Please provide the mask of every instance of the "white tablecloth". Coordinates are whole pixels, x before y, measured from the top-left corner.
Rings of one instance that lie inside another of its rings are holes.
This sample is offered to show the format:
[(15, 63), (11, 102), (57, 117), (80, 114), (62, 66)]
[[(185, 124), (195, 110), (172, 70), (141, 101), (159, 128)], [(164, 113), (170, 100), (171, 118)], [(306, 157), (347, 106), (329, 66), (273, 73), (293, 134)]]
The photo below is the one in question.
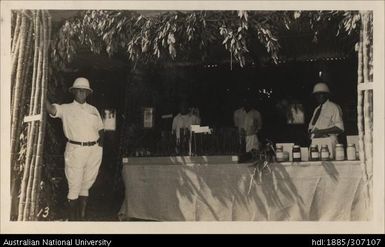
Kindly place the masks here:
[[(345, 221), (368, 220), (367, 210), (365, 206), (364, 185), (361, 174), (361, 169), (358, 161), (326, 162), (314, 162), (286, 164), (270, 164), (270, 172), (266, 169), (264, 174), (260, 177), (254, 174), (255, 169), (248, 164), (238, 164), (234, 163), (228, 164), (217, 162), (211, 164), (205, 159), (187, 162), (183, 161), (179, 162), (174, 158), (148, 159), (133, 158), (127, 160), (123, 167), (122, 172), (125, 188), (125, 199), (119, 214), (121, 220), (129, 220), (133, 218), (161, 221), (281, 221), (285, 220), (298, 221), (316, 221), (320, 220), (331, 221)], [(163, 162), (168, 159), (172, 162)]]

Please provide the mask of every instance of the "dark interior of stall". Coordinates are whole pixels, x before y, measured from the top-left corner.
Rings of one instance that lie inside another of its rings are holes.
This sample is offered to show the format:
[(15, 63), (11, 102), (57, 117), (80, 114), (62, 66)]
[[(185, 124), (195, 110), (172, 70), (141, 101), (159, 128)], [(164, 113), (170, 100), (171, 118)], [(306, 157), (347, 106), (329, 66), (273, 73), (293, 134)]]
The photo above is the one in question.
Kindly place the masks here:
[[(234, 66), (231, 70), (229, 64), (223, 64), (180, 66), (176, 65), (160, 69), (151, 66), (143, 67), (125, 75), (114, 72), (109, 78), (114, 81), (95, 86), (99, 93), (93, 96), (99, 98), (94, 102), (102, 109), (108, 108), (117, 109), (117, 129), (114, 135), (123, 139), (115, 139), (120, 145), (122, 156), (163, 156), (173, 155), (173, 138), (171, 134), (171, 127), (173, 118), (178, 112), (178, 106), (180, 102), (187, 101), (189, 106), (198, 108), (201, 121), (201, 125), (206, 125), (213, 129), (212, 137), (205, 138), (211, 148), (202, 153), (206, 155), (214, 154), (219, 155), (238, 153), (236, 147), (230, 144), (236, 142), (236, 135), (230, 135), (234, 131), (233, 112), (240, 107), (239, 103), (242, 98), (246, 97), (251, 98), (256, 109), (263, 115), (263, 127), (259, 134), (262, 139), (271, 139), (274, 143), (281, 142), (293, 142), (302, 146), (309, 146), (309, 140), (306, 134), (307, 125), (316, 106), (311, 93), (314, 83), (322, 81), (328, 83), (332, 92), (331, 99), (342, 107), (346, 135), (356, 134), (356, 115), (355, 58), (331, 61), (297, 62), (240, 68)], [(288, 124), (286, 116), (279, 111), (278, 104), (283, 100), (303, 106), (305, 120), (303, 124)], [(153, 125), (149, 128), (145, 128), (143, 110), (147, 107), (153, 108)], [(229, 142), (227, 148), (224, 142)], [(345, 139), (341, 136), (341, 143)]]

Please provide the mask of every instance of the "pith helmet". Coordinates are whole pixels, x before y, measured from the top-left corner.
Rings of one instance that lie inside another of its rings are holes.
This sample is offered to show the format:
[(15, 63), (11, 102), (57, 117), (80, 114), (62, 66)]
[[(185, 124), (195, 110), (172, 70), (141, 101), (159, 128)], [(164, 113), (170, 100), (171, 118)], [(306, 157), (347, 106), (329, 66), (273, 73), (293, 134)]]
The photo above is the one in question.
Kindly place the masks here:
[(70, 90), (77, 88), (82, 89), (86, 89), (90, 91), (92, 94), (93, 90), (90, 88), (90, 84), (88, 80), (89, 79), (87, 79), (83, 77), (80, 77), (76, 79), (75, 80), (72, 87), (69, 88), (70, 93), (72, 91)]
[(330, 93), (330, 91), (328, 85), (324, 83), (318, 83), (314, 86), (313, 90), (313, 94), (316, 93)]

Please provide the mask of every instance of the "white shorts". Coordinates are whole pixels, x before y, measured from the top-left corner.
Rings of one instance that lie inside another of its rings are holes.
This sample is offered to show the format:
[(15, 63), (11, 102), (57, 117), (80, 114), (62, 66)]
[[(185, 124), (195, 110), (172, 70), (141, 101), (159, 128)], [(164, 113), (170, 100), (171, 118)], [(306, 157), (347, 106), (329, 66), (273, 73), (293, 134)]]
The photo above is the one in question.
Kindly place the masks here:
[(77, 199), (79, 196), (88, 196), (88, 192), (91, 187), (95, 181), (102, 161), (103, 149), (97, 144), (93, 146), (82, 146), (75, 144), (67, 143), (66, 148), (64, 155), (65, 159), (65, 173), (68, 183), (69, 191), (67, 197), (68, 199), (73, 200)]

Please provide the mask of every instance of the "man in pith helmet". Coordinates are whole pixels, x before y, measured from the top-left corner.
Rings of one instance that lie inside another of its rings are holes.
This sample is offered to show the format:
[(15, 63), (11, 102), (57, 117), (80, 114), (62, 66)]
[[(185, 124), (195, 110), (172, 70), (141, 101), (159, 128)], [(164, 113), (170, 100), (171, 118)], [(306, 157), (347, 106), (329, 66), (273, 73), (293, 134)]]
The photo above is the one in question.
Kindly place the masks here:
[(97, 109), (86, 102), (87, 98), (93, 91), (87, 78), (79, 77), (74, 81), (73, 86), (68, 89), (74, 95), (74, 101), (67, 104), (52, 104), (46, 101), (46, 108), (51, 117), (61, 119), (63, 123), (63, 129), (67, 142), (64, 155), (65, 161), (65, 173), (68, 183), (69, 190), (67, 195), (69, 206), (69, 221), (80, 220), (85, 220), (86, 214), (87, 201), (90, 189), (96, 179), (102, 159), (103, 148), (103, 137), (104, 129), (101, 117)]
[(333, 153), (335, 146), (338, 142), (337, 136), (344, 132), (344, 124), (342, 118), (342, 111), (340, 106), (333, 102), (329, 100), (330, 90), (327, 84), (323, 83), (316, 83), (313, 89), (313, 94), (318, 104), (314, 111), (313, 115), (308, 126), (308, 130), (311, 136), (312, 143), (316, 144), (315, 142), (320, 141), (316, 139), (327, 138), (330, 140), (324, 140), (330, 142), (333, 149), (329, 152)]

